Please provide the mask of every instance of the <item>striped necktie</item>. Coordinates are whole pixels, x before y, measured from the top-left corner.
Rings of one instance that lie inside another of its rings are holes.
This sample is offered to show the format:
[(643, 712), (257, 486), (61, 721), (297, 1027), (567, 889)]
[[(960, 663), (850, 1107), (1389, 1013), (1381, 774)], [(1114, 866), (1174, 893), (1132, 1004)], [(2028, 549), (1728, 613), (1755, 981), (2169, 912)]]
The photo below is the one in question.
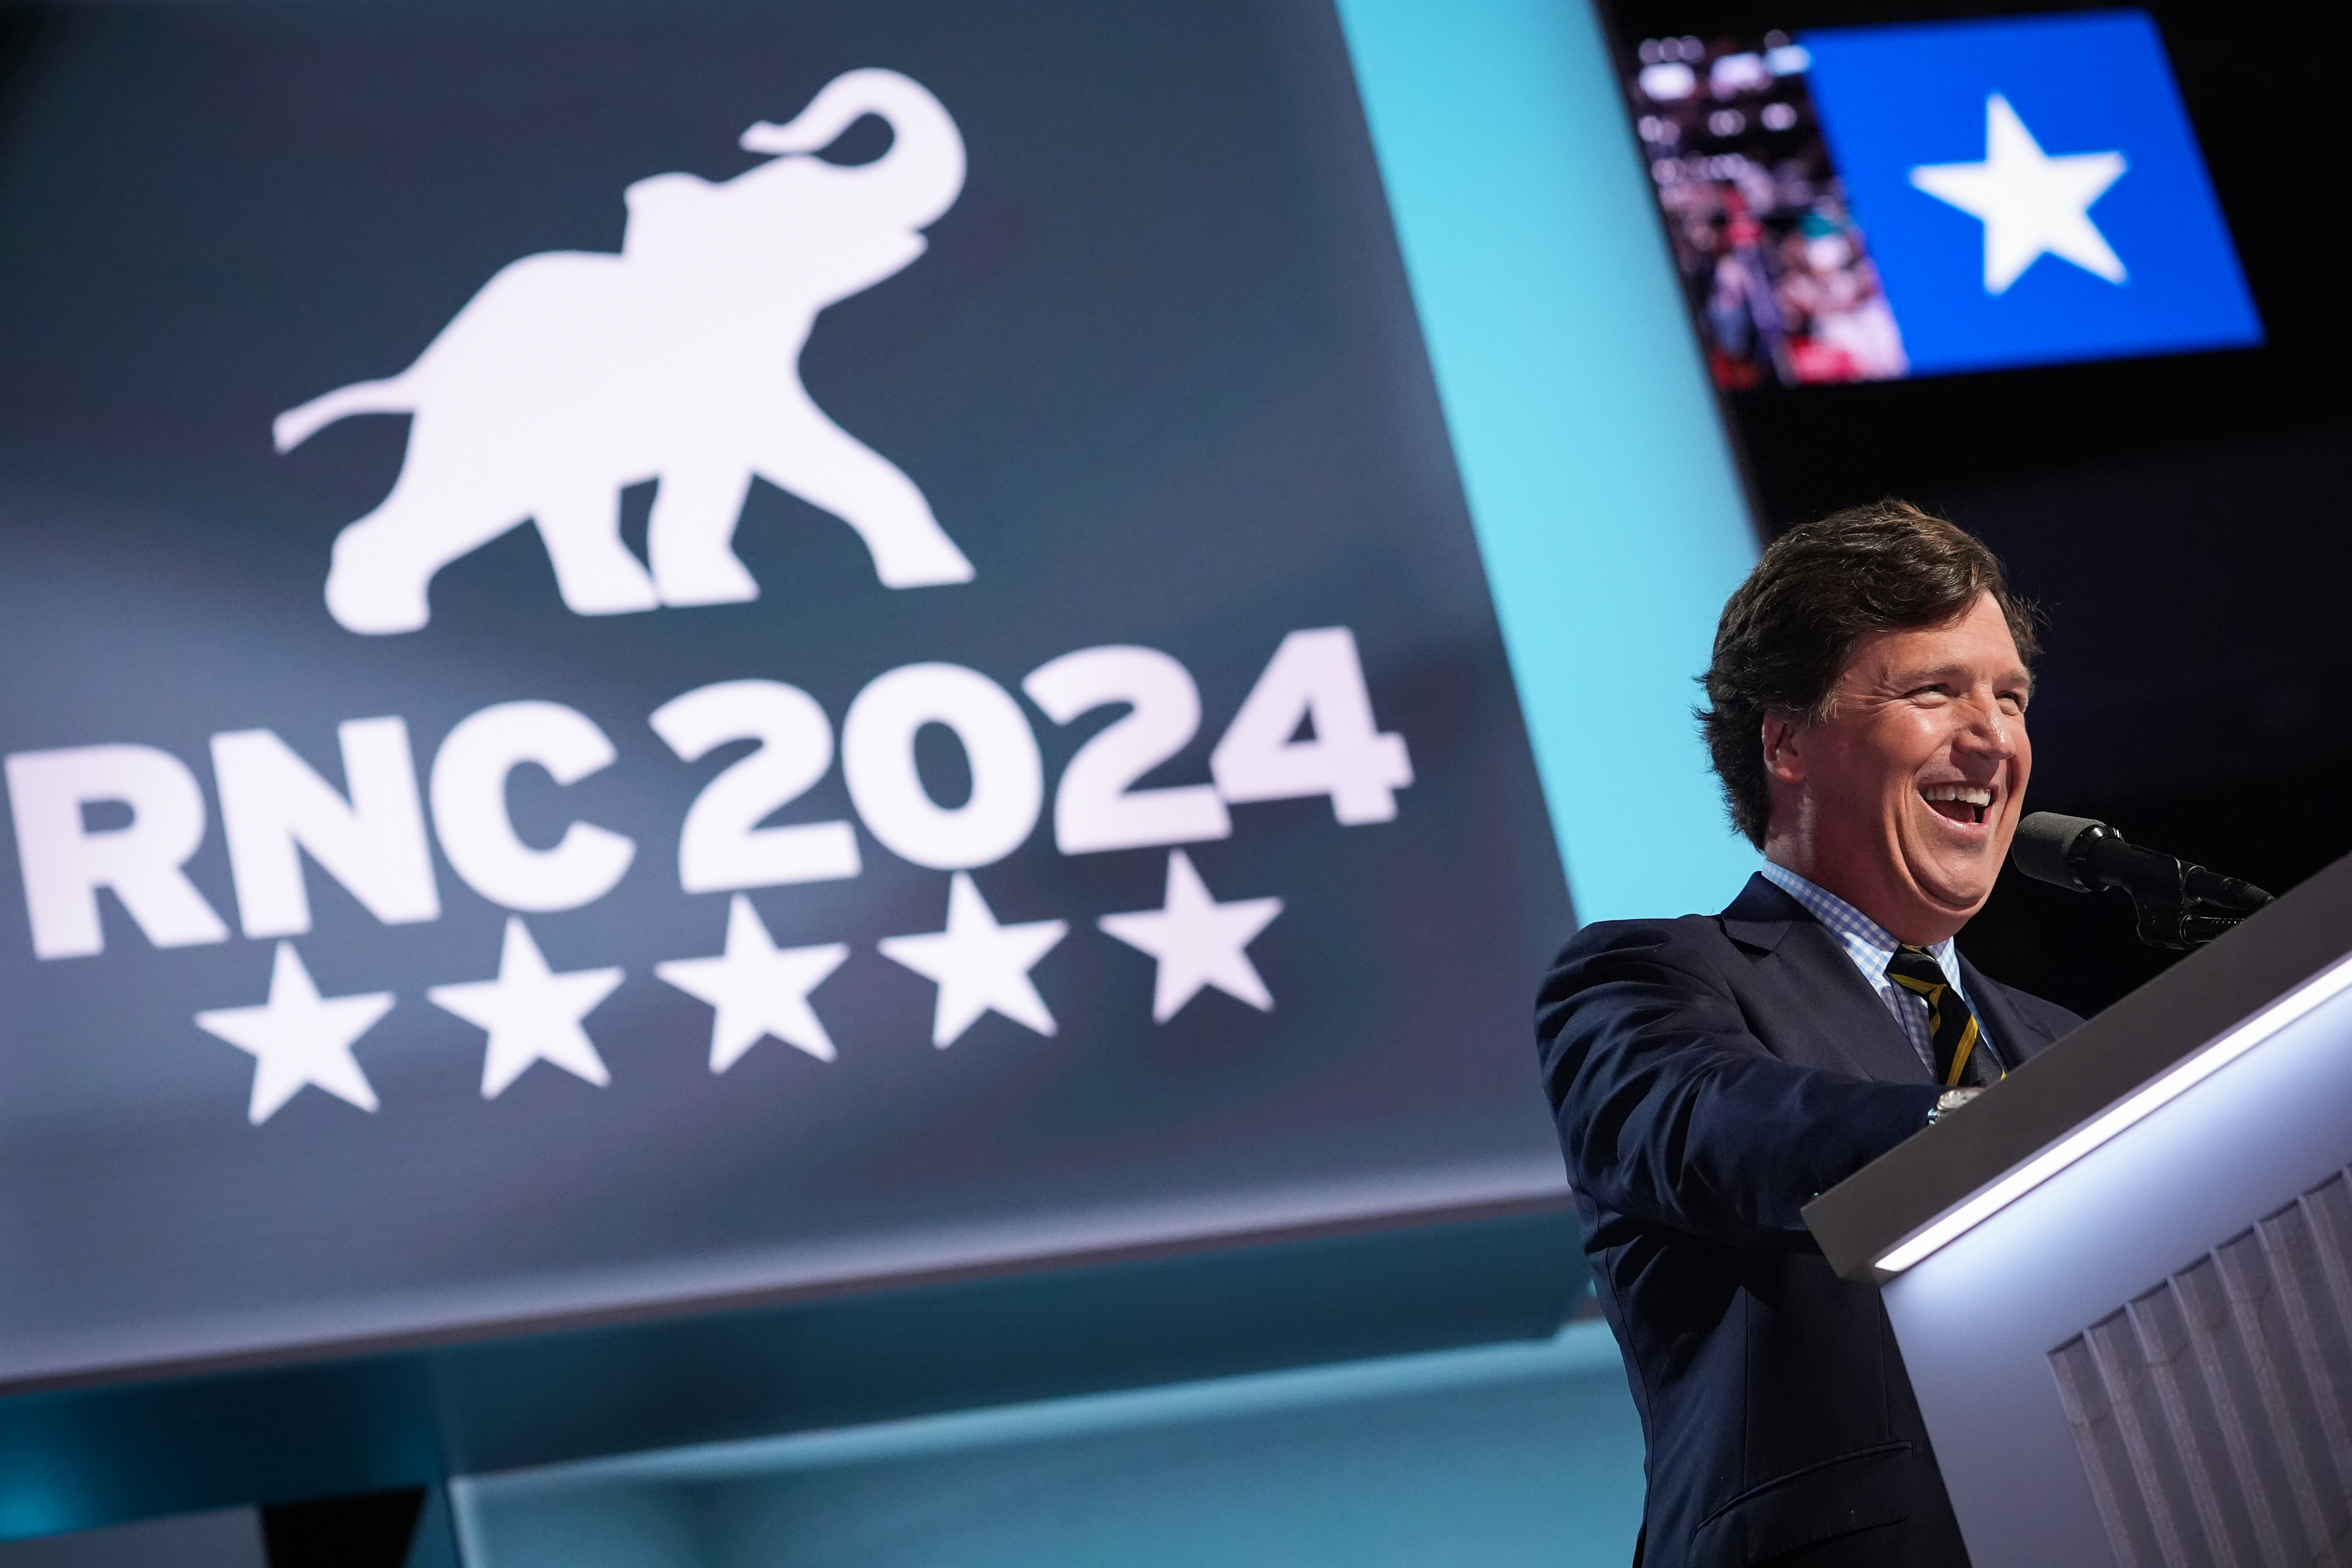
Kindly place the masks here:
[(1890, 960), (1885, 972), (1891, 982), (1926, 1000), (1937, 1080), (1948, 1087), (1988, 1085), (2005, 1075), (1990, 1050), (1979, 1051), (1980, 1026), (1964, 996), (1949, 983), (1933, 954), (1920, 946), (1901, 945)]

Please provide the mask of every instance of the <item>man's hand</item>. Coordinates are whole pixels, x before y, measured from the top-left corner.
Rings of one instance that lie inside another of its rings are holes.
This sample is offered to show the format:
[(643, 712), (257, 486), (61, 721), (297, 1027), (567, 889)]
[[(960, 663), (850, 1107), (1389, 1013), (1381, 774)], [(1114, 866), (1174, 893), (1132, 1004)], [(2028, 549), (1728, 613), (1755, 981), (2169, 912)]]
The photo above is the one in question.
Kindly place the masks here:
[(1941, 1094), (1930, 1110), (1926, 1124), (1932, 1127), (1947, 1114), (1967, 1104), (1983, 1091), (1981, 1087), (1949, 1089)]

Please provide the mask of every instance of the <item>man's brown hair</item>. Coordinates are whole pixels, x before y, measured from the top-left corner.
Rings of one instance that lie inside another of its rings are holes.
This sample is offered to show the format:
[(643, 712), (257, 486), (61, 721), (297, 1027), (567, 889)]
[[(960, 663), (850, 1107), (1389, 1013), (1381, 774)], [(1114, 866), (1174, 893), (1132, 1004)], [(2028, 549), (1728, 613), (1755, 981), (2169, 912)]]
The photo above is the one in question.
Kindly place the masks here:
[(2003, 613), (2020, 657), (2030, 668), (2039, 651), (2036, 606), (2010, 592), (2000, 560), (1974, 536), (1904, 501), (1889, 499), (1796, 526), (1769, 546), (1755, 570), (1726, 604), (1703, 684), (1709, 704), (1696, 712), (1734, 826), (1761, 849), (1770, 814), (1769, 784), (1762, 752), (1762, 725), (1767, 714), (1780, 711), (1809, 724), (1830, 717), (1838, 680), (1860, 639), (1871, 632), (1944, 626), (1964, 616), (1988, 594)]

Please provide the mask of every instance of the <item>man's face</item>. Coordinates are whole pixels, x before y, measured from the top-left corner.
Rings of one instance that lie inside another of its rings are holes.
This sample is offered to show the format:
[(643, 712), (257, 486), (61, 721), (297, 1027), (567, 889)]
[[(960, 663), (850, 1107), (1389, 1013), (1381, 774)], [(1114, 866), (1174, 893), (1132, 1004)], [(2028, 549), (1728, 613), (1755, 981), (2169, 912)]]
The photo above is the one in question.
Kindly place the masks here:
[(1869, 634), (1858, 644), (1837, 685), (1833, 714), (1817, 725), (1768, 719), (1763, 738), (1775, 795), (1767, 855), (1854, 904), (1906, 942), (1930, 943), (1953, 934), (1984, 903), (2007, 853), (2020, 816), (2032, 756), (2023, 716), (2032, 686), (1999, 606), (1982, 596), (1964, 616), (1941, 627)]

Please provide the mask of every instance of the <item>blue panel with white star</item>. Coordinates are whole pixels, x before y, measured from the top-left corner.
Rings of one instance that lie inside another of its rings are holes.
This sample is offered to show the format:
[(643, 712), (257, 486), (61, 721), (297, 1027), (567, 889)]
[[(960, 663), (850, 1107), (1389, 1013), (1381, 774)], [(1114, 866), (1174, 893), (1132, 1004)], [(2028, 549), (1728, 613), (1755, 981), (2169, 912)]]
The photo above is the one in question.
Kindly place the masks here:
[(1876, 258), (1915, 374), (2257, 345), (2262, 328), (2153, 22), (2139, 11), (1818, 31), (1801, 38), (1812, 59), (1808, 84), (1832, 155)]

